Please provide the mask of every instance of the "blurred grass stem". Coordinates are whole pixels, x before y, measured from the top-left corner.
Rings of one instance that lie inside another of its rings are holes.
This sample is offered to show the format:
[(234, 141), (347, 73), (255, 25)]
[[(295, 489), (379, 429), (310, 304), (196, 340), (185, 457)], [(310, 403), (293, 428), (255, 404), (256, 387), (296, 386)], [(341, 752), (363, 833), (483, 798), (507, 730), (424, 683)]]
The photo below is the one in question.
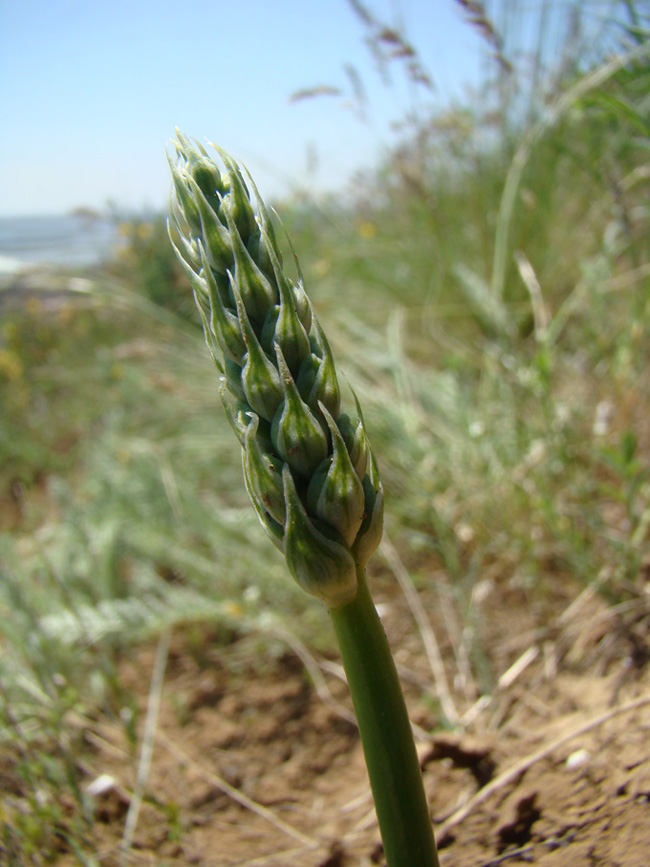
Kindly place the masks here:
[(535, 145), (542, 137), (548, 129), (552, 128), (577, 101), (588, 93), (600, 87), (625, 66), (650, 55), (650, 44), (644, 43), (628, 53), (615, 57), (579, 80), (573, 87), (561, 94), (539, 121), (532, 125), (522, 139), (512, 160), (506, 179), (500, 205), (495, 237), (494, 252), (494, 261), (491, 280), (492, 291), (495, 297), (500, 299), (504, 296), (509, 237), (517, 194), (524, 169), (527, 164)]
[(129, 863), (131, 849), (141, 807), (151, 767), (161, 697), (171, 638), (171, 628), (163, 631), (159, 639), (154, 663), (142, 744), (135, 785), (126, 819), (121, 848), (122, 864), (126, 867)]
[(449, 686), (438, 642), (433, 628), (408, 572), (394, 545), (385, 532), (380, 546), (380, 550), (400, 585), (419, 630), (433, 675), (442, 710), (448, 722), (453, 725), (457, 725), (460, 719)]

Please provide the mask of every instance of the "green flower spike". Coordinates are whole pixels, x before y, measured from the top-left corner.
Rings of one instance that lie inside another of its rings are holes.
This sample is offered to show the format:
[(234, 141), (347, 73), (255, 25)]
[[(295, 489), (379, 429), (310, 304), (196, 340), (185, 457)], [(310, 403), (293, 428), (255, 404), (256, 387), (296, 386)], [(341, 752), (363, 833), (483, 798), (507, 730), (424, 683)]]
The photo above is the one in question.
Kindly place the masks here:
[(356, 422), (341, 410), (341, 396), (332, 351), (299, 279), (294, 281), (284, 272), (272, 220), (252, 180), (248, 178), (255, 197), (254, 207), (241, 169), (227, 153), (216, 147), (224, 169), (220, 169), (204, 148), (178, 133), (176, 162), (170, 160), (173, 182), (171, 225), (175, 250), (191, 283), (209, 347), (222, 377), (221, 393), (228, 418), (241, 445), (245, 483), (252, 505), (269, 538), (283, 553), (292, 576), (301, 587), (327, 605), (341, 651), (360, 730), (388, 867), (439, 867), (432, 828), (409, 721), (393, 659), (367, 586), (364, 568), (380, 542), (383, 519), (383, 490), (356, 396)]

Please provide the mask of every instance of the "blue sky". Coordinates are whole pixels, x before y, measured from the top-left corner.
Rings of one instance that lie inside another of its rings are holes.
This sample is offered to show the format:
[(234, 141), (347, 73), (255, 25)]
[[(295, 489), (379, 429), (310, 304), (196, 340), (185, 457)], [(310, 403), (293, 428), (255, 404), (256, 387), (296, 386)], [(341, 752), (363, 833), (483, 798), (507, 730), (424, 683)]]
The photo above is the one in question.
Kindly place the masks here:
[[(372, 165), (381, 147), (390, 141), (390, 122), (404, 114), (412, 95), (396, 67), (392, 85), (385, 86), (363, 41), (364, 29), (346, 0), (77, 0), (0, 0), (0, 215), (60, 213), (79, 205), (103, 208), (110, 199), (121, 209), (165, 208), (169, 184), (165, 148), (177, 125), (191, 137), (216, 141), (249, 166), (264, 196), (285, 195), (303, 185), (315, 189), (339, 188), (356, 168)], [(437, 88), (427, 99), (442, 107), (463, 94), (465, 85), (478, 83), (486, 49), (474, 29), (467, 25), (455, 0), (366, 0), (366, 5), (386, 20), (404, 22), (406, 34), (420, 52)], [(324, 83), (351, 92), (344, 64), (352, 63), (361, 75), (369, 100), (368, 123), (362, 123), (343, 97), (327, 97), (291, 103), (288, 97), (297, 90)], [(309, 149), (317, 156), (315, 171), (307, 173)]]

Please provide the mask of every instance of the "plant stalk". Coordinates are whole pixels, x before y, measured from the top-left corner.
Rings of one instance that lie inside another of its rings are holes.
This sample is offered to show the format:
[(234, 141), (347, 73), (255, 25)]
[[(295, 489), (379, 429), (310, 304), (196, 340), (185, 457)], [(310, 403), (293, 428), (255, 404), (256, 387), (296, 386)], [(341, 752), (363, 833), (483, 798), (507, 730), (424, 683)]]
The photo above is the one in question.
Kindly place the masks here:
[(435, 840), (412, 731), (398, 675), (386, 636), (368, 589), (364, 570), (358, 569), (358, 593), (352, 602), (329, 611), (337, 637), (356, 714), (388, 867), (439, 867)]

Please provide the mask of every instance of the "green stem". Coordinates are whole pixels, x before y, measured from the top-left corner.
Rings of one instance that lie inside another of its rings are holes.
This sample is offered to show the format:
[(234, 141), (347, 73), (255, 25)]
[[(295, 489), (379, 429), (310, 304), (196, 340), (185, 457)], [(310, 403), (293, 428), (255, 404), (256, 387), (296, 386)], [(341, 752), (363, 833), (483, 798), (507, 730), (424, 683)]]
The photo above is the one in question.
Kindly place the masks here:
[(339, 644), (356, 714), (388, 867), (439, 867), (433, 830), (411, 727), (397, 672), (386, 637), (369, 592), (363, 570), (358, 570), (359, 590), (353, 602), (329, 611)]

